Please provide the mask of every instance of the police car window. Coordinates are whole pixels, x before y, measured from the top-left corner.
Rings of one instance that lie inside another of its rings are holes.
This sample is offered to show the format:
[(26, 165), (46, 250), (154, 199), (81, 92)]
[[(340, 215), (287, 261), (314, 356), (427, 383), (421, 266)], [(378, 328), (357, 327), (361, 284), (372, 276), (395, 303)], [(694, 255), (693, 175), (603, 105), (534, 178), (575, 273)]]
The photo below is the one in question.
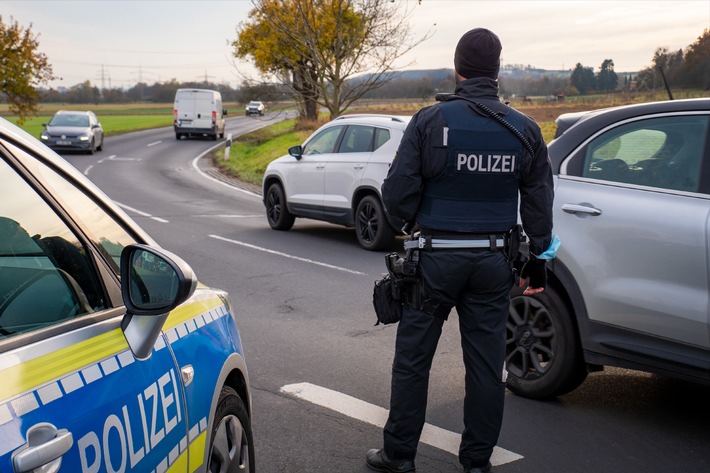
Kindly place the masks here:
[(683, 191), (697, 192), (699, 183), (700, 169), (708, 125), (708, 116), (676, 116), (642, 120), (622, 125), (595, 138), (586, 148), (585, 162), (582, 175), (589, 178)]
[(0, 261), (0, 339), (41, 328), (106, 308), (105, 298), (87, 251), (76, 236), (31, 186), (4, 160), (0, 159)]
[(352, 125), (347, 127), (340, 145), (338, 151), (340, 153), (367, 152), (371, 151), (371, 147), (373, 139), (374, 131), (373, 127), (358, 125)]
[(390, 138), (390, 131), (387, 129), (377, 128), (375, 135), (375, 141), (374, 150), (376, 150), (386, 143)]
[[(92, 199), (82, 192), (52, 169), (33, 159), (28, 158), (27, 162), (32, 164), (32, 171), (41, 175), (44, 179), (45, 183), (57, 200), (69, 209), (73, 209), (72, 218), (80, 222), (87, 235), (96, 246), (116, 275), (120, 274), (120, 255), (123, 248), (128, 245), (136, 242), (139, 240), (116, 221)], [(8, 144), (8, 148), (18, 154), (25, 154), (23, 151)]]
[(303, 155), (313, 155), (329, 153), (333, 153), (339, 136), (343, 128), (342, 126), (334, 126), (322, 131), (306, 144), (303, 151)]

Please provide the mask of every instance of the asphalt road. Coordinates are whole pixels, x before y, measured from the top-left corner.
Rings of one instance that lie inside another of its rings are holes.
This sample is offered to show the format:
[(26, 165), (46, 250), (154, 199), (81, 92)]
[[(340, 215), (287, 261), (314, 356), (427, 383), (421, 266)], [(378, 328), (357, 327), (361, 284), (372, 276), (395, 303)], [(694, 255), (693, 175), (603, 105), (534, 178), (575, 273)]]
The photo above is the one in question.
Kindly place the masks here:
[[(192, 265), (202, 283), (229, 290), (237, 314), (250, 372), (257, 467), (261, 473), (365, 472), (364, 455), (368, 448), (381, 447), (381, 428), (388, 405), (390, 373), (396, 326), (374, 326), (375, 317), (371, 305), (372, 284), (384, 270), (383, 252), (369, 252), (359, 248), (353, 230), (299, 218), (291, 231), (279, 232), (269, 229), (260, 195), (233, 187), (210, 177), (207, 160), (196, 158), (219, 143), (197, 139), (176, 141), (171, 127), (105, 139), (105, 150), (92, 156), (70, 154), (65, 157), (113, 198), (166, 249), (176, 252)], [(610, 369), (592, 374), (580, 389), (550, 402), (531, 401), (508, 393), (503, 428), (494, 459), (498, 473), (643, 472), (710, 472), (710, 389), (637, 372)], [(426, 429), (416, 462), (419, 473), (461, 472), (456, 455), (458, 435), (462, 428), (463, 367), (455, 312), (446, 323), (432, 372)], [(227, 133), (240, 134), (271, 122), (271, 116), (260, 118), (235, 117), (228, 120)]]

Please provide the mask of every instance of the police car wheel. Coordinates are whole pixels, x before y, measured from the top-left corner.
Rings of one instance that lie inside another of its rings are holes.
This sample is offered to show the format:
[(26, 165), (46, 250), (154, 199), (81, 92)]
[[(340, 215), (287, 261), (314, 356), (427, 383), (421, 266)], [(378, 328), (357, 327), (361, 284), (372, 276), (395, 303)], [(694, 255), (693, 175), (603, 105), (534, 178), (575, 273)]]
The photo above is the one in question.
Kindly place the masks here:
[(212, 432), (208, 466), (207, 470), (211, 473), (255, 472), (255, 460), (253, 438), (249, 416), (243, 402), (234, 389), (225, 385), (221, 391), (215, 414), (215, 420)]
[(380, 250), (391, 244), (394, 238), (394, 230), (388, 222), (382, 205), (377, 197), (369, 195), (361, 200), (358, 204), (355, 216), (355, 228), (358, 241), (362, 247), (368, 250)]
[(565, 394), (577, 388), (587, 376), (587, 372), (583, 357), (575, 331), (572, 313), (554, 288), (548, 285), (543, 293), (532, 296), (524, 296), (520, 287), (514, 287), (511, 292), (511, 301), (507, 325), (506, 348), (507, 387), (515, 394), (525, 397), (537, 399), (549, 398)]
[(267, 219), (272, 229), (279, 230), (289, 230), (293, 225), (295, 221), (295, 217), (288, 211), (284, 192), (280, 184), (274, 183), (269, 186), (266, 196), (265, 202)]

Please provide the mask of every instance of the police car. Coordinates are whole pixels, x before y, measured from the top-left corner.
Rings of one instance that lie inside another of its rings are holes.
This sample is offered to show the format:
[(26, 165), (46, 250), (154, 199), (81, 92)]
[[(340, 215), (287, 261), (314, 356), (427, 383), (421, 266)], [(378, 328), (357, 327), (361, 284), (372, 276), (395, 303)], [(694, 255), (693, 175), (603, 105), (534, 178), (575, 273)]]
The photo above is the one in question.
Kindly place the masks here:
[(0, 117), (0, 353), (0, 472), (143, 472), (254, 471), (254, 452), (251, 425), (251, 402), (247, 369), (234, 313), (227, 294), (200, 284), (185, 261), (161, 248), (119, 208), (68, 163), (20, 129)]

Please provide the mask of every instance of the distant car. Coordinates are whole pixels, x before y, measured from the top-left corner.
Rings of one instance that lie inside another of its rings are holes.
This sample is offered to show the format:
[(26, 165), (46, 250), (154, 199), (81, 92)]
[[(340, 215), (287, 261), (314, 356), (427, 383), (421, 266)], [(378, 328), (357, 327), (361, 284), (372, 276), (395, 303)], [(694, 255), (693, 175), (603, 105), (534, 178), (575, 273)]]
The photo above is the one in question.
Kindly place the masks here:
[(250, 101), (245, 108), (245, 112), (246, 116), (256, 115), (263, 116), (266, 110), (264, 103), (260, 101)]
[(554, 229), (562, 241), (557, 257), (548, 265), (549, 283), (543, 294), (524, 297), (520, 288), (513, 289), (508, 327), (507, 348), (508, 389), (518, 394), (535, 398), (545, 398), (567, 393), (580, 385), (589, 373), (607, 365), (651, 372), (705, 384), (710, 384), (710, 253), (710, 144), (709, 137), (710, 98), (640, 104), (559, 116), (556, 137), (548, 146), (555, 176)]
[(111, 200), (71, 165), (19, 128), (0, 118), (0, 351), (0, 472), (170, 471), (175, 472), (254, 471), (250, 384), (239, 331), (229, 295), (199, 283), (189, 265), (177, 256), (161, 248)]
[(274, 230), (288, 230), (293, 226), (296, 217), (304, 217), (354, 227), (359, 244), (367, 250), (379, 250), (391, 244), (395, 235), (404, 223), (384, 212), (380, 190), (396, 152), (410, 117), (385, 115), (345, 115), (337, 118), (322, 126), (302, 144), (288, 149), (289, 154), (273, 161), (268, 165), (263, 178), (263, 198), (268, 222)]
[(46, 128), (40, 133), (40, 140), (55, 151), (84, 151), (90, 154), (103, 149), (104, 135), (102, 126), (94, 113), (90, 111), (62, 111), (55, 112), (50, 122), (41, 124)]

